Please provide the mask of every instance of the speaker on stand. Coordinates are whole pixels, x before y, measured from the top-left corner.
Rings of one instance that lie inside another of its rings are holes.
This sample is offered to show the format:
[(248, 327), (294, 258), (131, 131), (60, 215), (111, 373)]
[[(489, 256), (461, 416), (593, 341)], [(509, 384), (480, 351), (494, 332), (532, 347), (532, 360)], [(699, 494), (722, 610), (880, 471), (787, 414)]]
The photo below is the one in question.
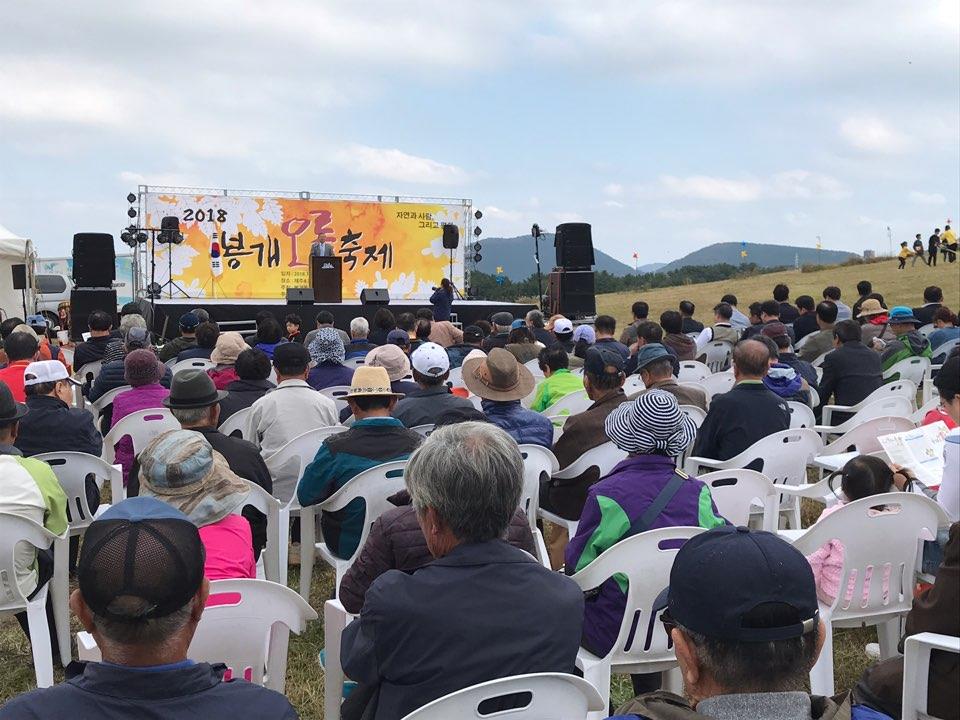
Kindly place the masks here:
[(114, 240), (112, 235), (104, 233), (76, 233), (73, 239), (73, 278), (75, 287), (88, 288), (111, 288), (115, 280), (115, 259)]
[(550, 297), (551, 313), (561, 313), (568, 317), (576, 319), (594, 316), (596, 312), (595, 289), (595, 277), (592, 267), (595, 262), (592, 240), (591, 226), (587, 223), (565, 223), (557, 226), (554, 242), (556, 253), (557, 266), (550, 275), (549, 291)]

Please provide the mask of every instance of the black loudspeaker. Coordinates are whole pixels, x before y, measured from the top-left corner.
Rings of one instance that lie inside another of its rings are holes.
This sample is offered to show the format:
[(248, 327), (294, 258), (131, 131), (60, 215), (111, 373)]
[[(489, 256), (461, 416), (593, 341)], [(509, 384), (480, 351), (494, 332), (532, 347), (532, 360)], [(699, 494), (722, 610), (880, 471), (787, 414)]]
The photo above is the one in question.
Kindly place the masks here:
[(99, 289), (95, 290), (85, 289), (76, 289), (71, 292), (70, 319), (70, 328), (71, 338), (75, 340), (81, 340), (82, 333), (88, 331), (87, 322), (89, 314), (95, 310), (101, 310), (110, 314), (113, 320), (114, 327), (117, 327), (117, 295), (116, 290)]
[(595, 290), (595, 277), (593, 271), (567, 271), (560, 274), (560, 312), (569, 317), (583, 317), (596, 315)]
[(23, 290), (27, 288), (26, 264), (15, 264), (11, 266), (12, 271), (13, 289), (18, 290)]
[(115, 279), (115, 253), (113, 236), (105, 233), (76, 233), (73, 239), (73, 277), (75, 286), (91, 288), (111, 288)]
[(457, 249), (459, 242), (459, 227), (453, 224), (443, 224), (443, 247), (446, 249)]
[(592, 241), (591, 225), (587, 223), (564, 223), (556, 227), (554, 243), (556, 250), (556, 263), (559, 268), (589, 270), (595, 263)]
[(362, 305), (389, 305), (389, 296), (387, 288), (366, 288), (361, 291), (360, 298)]
[(295, 305), (312, 305), (314, 301), (314, 290), (311, 288), (287, 288), (286, 293), (286, 299), (288, 304)]

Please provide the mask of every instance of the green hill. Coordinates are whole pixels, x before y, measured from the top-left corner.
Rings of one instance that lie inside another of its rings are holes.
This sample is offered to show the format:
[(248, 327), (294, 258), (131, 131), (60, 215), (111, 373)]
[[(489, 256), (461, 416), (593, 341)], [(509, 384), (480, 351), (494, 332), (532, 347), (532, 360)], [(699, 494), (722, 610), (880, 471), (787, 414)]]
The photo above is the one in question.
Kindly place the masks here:
[(857, 255), (849, 252), (826, 250), (819, 251), (814, 248), (806, 248), (784, 245), (749, 243), (742, 247), (740, 243), (729, 242), (712, 244), (689, 254), (660, 268), (659, 272), (667, 272), (687, 266), (694, 265), (700, 266), (724, 263), (736, 265), (741, 263), (741, 250), (746, 250), (748, 256), (742, 260), (764, 268), (781, 267), (794, 267), (797, 257), (801, 266), (808, 264), (820, 265), (839, 264)]
[[(505, 276), (514, 281), (521, 281), (537, 271), (534, 256), (534, 242), (531, 235), (507, 238), (495, 237), (481, 239), (482, 247), (481, 251), (482, 261), (476, 265), (476, 269), (487, 274), (495, 275), (498, 266), (503, 268)], [(613, 258), (595, 247), (594, 251), (596, 263), (594, 271), (605, 271), (618, 276), (635, 274), (633, 268)], [(540, 238), (539, 247), (542, 274), (546, 275), (555, 266), (556, 256), (553, 240), (553, 234), (544, 233)]]

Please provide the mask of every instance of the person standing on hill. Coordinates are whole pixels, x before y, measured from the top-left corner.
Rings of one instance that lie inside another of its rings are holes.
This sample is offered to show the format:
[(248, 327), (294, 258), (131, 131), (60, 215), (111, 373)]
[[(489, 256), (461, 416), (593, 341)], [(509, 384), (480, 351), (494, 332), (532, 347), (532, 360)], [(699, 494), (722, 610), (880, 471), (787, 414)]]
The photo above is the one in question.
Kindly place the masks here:
[(906, 241), (900, 242), (900, 250), (898, 254), (899, 264), (897, 269), (900, 270), (905, 269), (906, 265), (906, 261), (912, 254), (911, 250), (909, 249)]
[(930, 266), (924, 256), (924, 244), (920, 233), (917, 233), (913, 244), (913, 251), (914, 255), (912, 260), (911, 267), (915, 266), (918, 259)]
[(943, 234), (941, 237), (941, 244), (945, 258), (951, 263), (957, 262), (958, 242), (956, 234), (952, 231), (950, 225), (945, 225)]
[(928, 239), (928, 266), (937, 266), (937, 256), (941, 245), (940, 230), (938, 227)]

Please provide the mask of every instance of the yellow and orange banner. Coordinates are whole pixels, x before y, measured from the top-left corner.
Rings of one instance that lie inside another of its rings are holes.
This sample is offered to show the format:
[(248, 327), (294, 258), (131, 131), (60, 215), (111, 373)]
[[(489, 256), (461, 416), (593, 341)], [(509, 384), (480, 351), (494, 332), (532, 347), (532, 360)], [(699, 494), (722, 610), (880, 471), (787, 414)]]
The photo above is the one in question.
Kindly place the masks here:
[(356, 299), (363, 288), (388, 288), (391, 298), (424, 299), (450, 270), (450, 253), (442, 244), (443, 224), (458, 225), (461, 243), (453, 253), (453, 283), (462, 285), (464, 246), (472, 241), (467, 234), (471, 208), (468, 202), (453, 201), (449, 203), (391, 202), (344, 199), (333, 200), (251, 196), (149, 192), (144, 194), (145, 226), (158, 229), (164, 216), (177, 216), (184, 241), (178, 245), (157, 244), (154, 249), (156, 283), (163, 285), (170, 278), (190, 297), (239, 299), (285, 299), (287, 287), (310, 287), (309, 266), (312, 245), (326, 243), (326, 251), (343, 259), (343, 299)]

